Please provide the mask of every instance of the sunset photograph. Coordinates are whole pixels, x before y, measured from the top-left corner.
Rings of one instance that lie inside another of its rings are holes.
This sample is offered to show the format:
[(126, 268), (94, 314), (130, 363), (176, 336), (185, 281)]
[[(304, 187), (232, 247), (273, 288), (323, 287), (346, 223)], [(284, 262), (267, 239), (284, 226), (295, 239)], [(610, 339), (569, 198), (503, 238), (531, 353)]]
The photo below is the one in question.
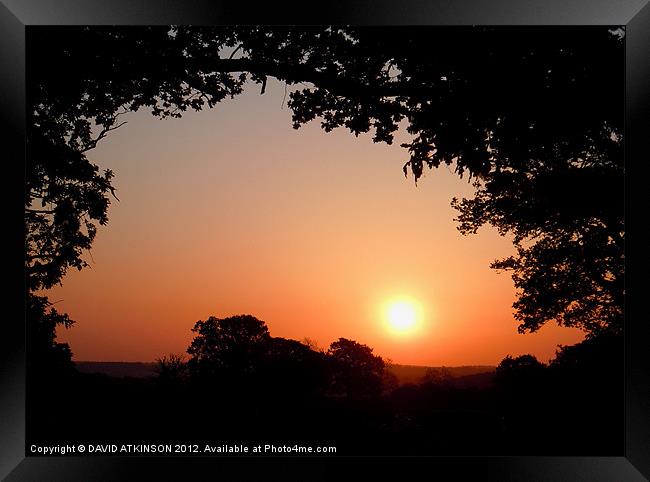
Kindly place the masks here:
[(26, 448), (36, 455), (56, 454), (83, 443), (87, 454), (211, 455), (248, 453), (269, 456), (304, 452), (322, 455), (621, 455), (623, 448), (623, 354), (625, 249), (623, 130), (625, 29), (621, 27), (358, 27), (30, 26), (26, 32), (27, 151), (25, 198), (25, 274), (27, 379)]

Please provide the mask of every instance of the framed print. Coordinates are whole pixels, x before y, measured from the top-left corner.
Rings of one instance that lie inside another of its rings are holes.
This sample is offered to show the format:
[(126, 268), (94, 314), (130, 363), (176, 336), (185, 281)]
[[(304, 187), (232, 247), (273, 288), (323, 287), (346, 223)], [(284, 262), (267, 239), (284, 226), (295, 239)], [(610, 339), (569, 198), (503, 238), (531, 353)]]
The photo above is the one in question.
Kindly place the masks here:
[(198, 2), (191, 5), (149, 2), (2, 2), (3, 128), (7, 139), (8, 316), (2, 375), (1, 475), (8, 480), (190, 480), (207, 474), (227, 480), (269, 478), (320, 480), (345, 474), (366, 478), (430, 473), (458, 480), (646, 480), (650, 473), (646, 341), (642, 287), (647, 260), (643, 253), (643, 140), (648, 129), (650, 9), (643, 0), (620, 2), (408, 2), (398, 6), (390, 2), (282, 6)]

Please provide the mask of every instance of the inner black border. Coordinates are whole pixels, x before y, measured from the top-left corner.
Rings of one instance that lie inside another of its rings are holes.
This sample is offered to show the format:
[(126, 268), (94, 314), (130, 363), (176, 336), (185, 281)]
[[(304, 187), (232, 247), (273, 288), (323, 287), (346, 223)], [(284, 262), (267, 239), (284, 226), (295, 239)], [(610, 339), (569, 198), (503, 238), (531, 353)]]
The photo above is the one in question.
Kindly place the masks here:
[[(0, 132), (5, 139), (1, 143), (3, 212), (6, 229), (1, 231), (7, 247), (2, 266), (7, 281), (0, 342), (0, 477), (10, 481), (192, 480), (202, 478), (230, 480), (311, 480), (361, 475), (360, 479), (420, 477), (442, 480), (526, 480), (636, 481), (650, 479), (650, 379), (648, 375), (648, 333), (644, 286), (650, 269), (644, 236), (648, 197), (643, 174), (649, 159), (643, 143), (650, 135), (650, 7), (647, 0), (400, 0), (361, 0), (344, 2), (273, 2), (184, 0), (0, 0)], [(250, 458), (108, 457), (25, 457), (25, 399), (23, 270), (24, 242), (23, 204), (25, 137), (25, 27), (31, 25), (194, 25), (254, 24), (312, 25), (321, 24), (392, 25), (626, 25), (626, 106), (625, 145), (626, 167), (626, 293), (626, 364), (625, 457), (337, 457), (315, 459), (306, 457)]]

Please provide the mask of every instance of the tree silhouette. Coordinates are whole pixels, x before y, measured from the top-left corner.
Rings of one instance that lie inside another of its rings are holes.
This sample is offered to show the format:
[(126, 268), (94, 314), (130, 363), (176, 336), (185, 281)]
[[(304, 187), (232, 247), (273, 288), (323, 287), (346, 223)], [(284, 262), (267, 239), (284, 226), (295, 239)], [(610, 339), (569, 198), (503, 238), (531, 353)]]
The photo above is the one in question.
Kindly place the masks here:
[(562, 391), (570, 391), (580, 398), (587, 400), (590, 405), (601, 407), (603, 412), (607, 411), (607, 406), (612, 407), (623, 403), (621, 375), (624, 369), (624, 344), (621, 337), (613, 334), (609, 334), (588, 338), (572, 346), (559, 346), (554, 359), (549, 362), (549, 370), (559, 384)]
[(535, 388), (539, 389), (540, 382), (547, 369), (546, 365), (538, 361), (533, 355), (527, 354), (512, 358), (509, 354), (504, 358), (497, 367), (495, 373), (495, 382), (507, 389), (519, 392), (525, 392)]
[(188, 369), (192, 378), (209, 382), (217, 381), (238, 383), (244, 380), (266, 390), (271, 395), (286, 397), (288, 393), (314, 393), (326, 386), (329, 371), (325, 354), (314, 350), (309, 346), (296, 340), (271, 336), (264, 322), (250, 315), (239, 315), (221, 319), (211, 316), (205, 321), (198, 321), (192, 330), (196, 334), (187, 351), (191, 356), (187, 363), (177, 356), (163, 357), (158, 362), (159, 379), (178, 378)]
[(204, 321), (198, 320), (192, 330), (197, 334), (186, 351), (192, 356), (187, 363), (191, 374), (197, 378), (230, 377), (240, 377), (254, 374), (258, 368), (260, 361), (264, 355), (270, 336), (267, 328), (264, 322), (250, 315), (238, 315), (220, 319), (212, 316)]
[(270, 390), (282, 397), (286, 397), (288, 393), (294, 393), (313, 394), (322, 389), (327, 381), (327, 373), (326, 358), (324, 354), (301, 342), (295, 340), (278, 337), (271, 337), (267, 342), (260, 368), (261, 378), (265, 384), (269, 386)]
[(68, 343), (60, 343), (56, 341), (56, 330), (58, 326), (70, 327), (74, 322), (65, 314), (59, 313), (44, 296), (31, 295), (27, 299), (26, 319), (30, 321), (26, 326), (26, 338), (30, 341), (26, 351), (27, 368), (31, 375), (41, 375), (45, 376), (69, 372), (74, 366), (71, 360), (72, 354)]
[(570, 158), (543, 169), (532, 167), (528, 170), (506, 171), (493, 175), (491, 180), (480, 184), (474, 200), (453, 201), (459, 212), (460, 229), (464, 234), (473, 233), (486, 222), (496, 226), (502, 234), (513, 233), (516, 255), (493, 262), (492, 268), (511, 271), (515, 286), (520, 290), (515, 305), (515, 317), (520, 321), (519, 332), (534, 332), (551, 319), (561, 325), (582, 328), (590, 337), (607, 333), (621, 334), (623, 328), (624, 274), (623, 159), (611, 156), (587, 162)]
[(332, 372), (332, 387), (334, 392), (345, 394), (348, 398), (353, 399), (379, 395), (381, 391), (385, 364), (381, 357), (374, 355), (371, 347), (344, 338), (340, 338), (331, 344), (327, 352)]
[(121, 113), (147, 107), (154, 115), (178, 117), (188, 109), (203, 109), (240, 93), (246, 80), (258, 83), (263, 94), (268, 76), (298, 87), (288, 95), (295, 128), (318, 118), (325, 132), (341, 126), (356, 135), (372, 131), (374, 142), (393, 143), (394, 133), (403, 122), (411, 139), (401, 145), (409, 152), (403, 171), (420, 179), (425, 168), (451, 164), (460, 176), (469, 175), (477, 192), (473, 198), (454, 201), (462, 233), (472, 233), (486, 223), (514, 236), (517, 255), (494, 263), (496, 269), (511, 270), (519, 295), (514, 307), (521, 331), (534, 331), (550, 320), (594, 334), (622, 330), (624, 231), (622, 201), (623, 31), (604, 28), (582, 29), (557, 28), (531, 29), (473, 27), (452, 29), (340, 27), (138, 28), (30, 28), (28, 86), (29, 111), (26, 215), (28, 244), (27, 269), (30, 288), (47, 287), (59, 281), (68, 267), (83, 268), (82, 251), (89, 248), (98, 224), (106, 224), (112, 172), (100, 173), (84, 154), (109, 132), (118, 127)]

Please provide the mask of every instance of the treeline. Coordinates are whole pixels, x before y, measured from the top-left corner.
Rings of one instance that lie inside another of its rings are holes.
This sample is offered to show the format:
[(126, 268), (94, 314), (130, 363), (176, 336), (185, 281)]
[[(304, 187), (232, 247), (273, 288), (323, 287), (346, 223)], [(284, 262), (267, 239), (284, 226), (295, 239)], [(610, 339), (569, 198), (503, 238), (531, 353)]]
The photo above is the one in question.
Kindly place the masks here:
[(220, 319), (213, 316), (204, 321), (198, 321), (192, 330), (196, 334), (187, 351), (189, 359), (177, 354), (170, 354), (157, 360), (158, 381), (162, 384), (172, 386), (187, 382), (203, 388), (209, 388), (216, 384), (239, 389), (257, 386), (285, 394), (299, 393), (356, 399), (380, 396), (383, 389), (394, 385), (394, 377), (385, 370), (386, 364), (382, 358), (374, 354), (372, 348), (352, 340), (341, 338), (331, 344), (327, 350), (321, 349), (308, 340), (302, 341), (271, 336), (264, 322), (250, 315), (239, 315)]
[(155, 377), (144, 379), (110, 377), (106, 375), (80, 373), (67, 368), (28, 380), (28, 440), (64, 442), (120, 442), (126, 438), (157, 442), (173, 440), (239, 442), (243, 441), (325, 443), (337, 446), (341, 454), (485, 454), (610, 455), (619, 453), (622, 446), (622, 341), (614, 336), (590, 338), (581, 343), (559, 349), (555, 358), (547, 365), (528, 355), (504, 358), (495, 371), (493, 383), (485, 387), (458, 387), (447, 371), (429, 371), (419, 383), (399, 385), (382, 358), (369, 347), (351, 339), (340, 338), (324, 349), (307, 340), (300, 341), (271, 336), (265, 323), (248, 314), (224, 318), (211, 317), (194, 325), (195, 335), (185, 355), (171, 354), (158, 359)]

